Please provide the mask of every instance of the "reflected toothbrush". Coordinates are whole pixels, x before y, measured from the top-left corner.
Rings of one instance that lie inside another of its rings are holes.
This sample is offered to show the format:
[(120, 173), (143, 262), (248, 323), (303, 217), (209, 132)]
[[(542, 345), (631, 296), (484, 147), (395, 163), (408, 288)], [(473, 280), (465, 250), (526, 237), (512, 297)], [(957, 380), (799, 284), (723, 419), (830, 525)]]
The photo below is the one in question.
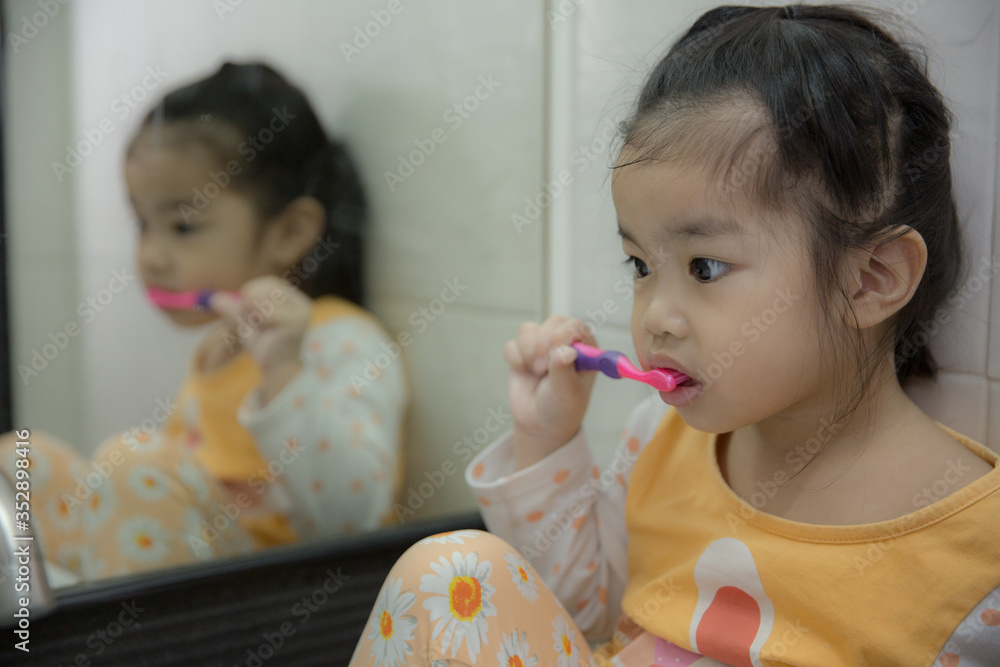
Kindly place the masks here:
[(574, 367), (578, 370), (595, 370), (615, 379), (626, 378), (645, 383), (660, 391), (673, 391), (681, 383), (690, 378), (685, 373), (663, 369), (656, 369), (646, 372), (635, 367), (623, 353), (615, 351), (607, 351), (581, 343), (573, 343), (572, 347), (577, 350), (577, 356)]
[[(194, 310), (200, 310), (205, 311), (210, 310), (210, 298), (218, 290), (195, 290), (179, 292), (174, 292), (157, 288), (147, 288), (147, 297), (157, 306), (163, 309)], [(235, 291), (223, 291), (223, 293), (229, 294), (236, 298), (240, 298), (240, 293)]]

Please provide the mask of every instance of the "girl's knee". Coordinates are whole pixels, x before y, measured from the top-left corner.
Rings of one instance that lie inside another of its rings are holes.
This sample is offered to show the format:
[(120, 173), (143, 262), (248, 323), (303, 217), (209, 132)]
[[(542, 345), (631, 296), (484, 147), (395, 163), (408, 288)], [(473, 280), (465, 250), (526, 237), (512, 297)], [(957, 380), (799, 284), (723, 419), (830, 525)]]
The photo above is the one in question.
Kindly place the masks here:
[[(57, 455), (75, 458), (79, 458), (80, 454), (67, 444), (56, 437), (41, 431), (30, 431), (26, 437), (22, 438), (17, 430), (0, 434), (0, 453), (6, 454), (16, 449), (25, 450), (29, 452), (38, 451), (52, 455)], [(19, 432), (23, 435), (24, 431)]]
[(434, 535), (420, 540), (411, 546), (397, 561), (392, 570), (392, 577), (405, 577), (409, 572), (423, 574), (427, 573), (428, 562), (437, 562), (441, 556), (450, 561), (455, 553), (465, 554), (476, 552), (481, 560), (503, 559), (503, 555), (515, 550), (510, 544), (493, 534), (475, 529), (464, 529)]
[(93, 457), (93, 464), (109, 471), (151, 465), (155, 467), (172, 468), (185, 457), (178, 447), (170, 445), (162, 434), (156, 432), (152, 435), (125, 433), (108, 438), (97, 449)]

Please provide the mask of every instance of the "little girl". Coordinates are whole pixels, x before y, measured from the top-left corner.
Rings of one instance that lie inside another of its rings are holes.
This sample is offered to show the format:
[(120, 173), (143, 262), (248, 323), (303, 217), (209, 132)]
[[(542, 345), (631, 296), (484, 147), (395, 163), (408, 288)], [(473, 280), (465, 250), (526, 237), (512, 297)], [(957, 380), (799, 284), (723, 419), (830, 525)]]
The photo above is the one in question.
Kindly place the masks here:
[[(303, 93), (267, 66), (225, 64), (214, 75), (171, 93), (150, 112), (126, 151), (125, 174), (130, 198), (138, 220), (138, 268), (146, 288), (169, 291), (216, 290), (208, 310), (164, 309), (165, 316), (181, 327), (209, 325), (163, 430), (150, 436), (135, 429), (104, 444), (91, 462), (39, 432), (30, 436), (32, 508), (47, 559), (89, 579), (240, 553), (265, 546), (377, 527), (389, 513), (400, 475), (402, 421), (408, 400), (401, 363), (389, 366), (375, 382), (356, 382), (390, 337), (363, 307), (363, 243), (367, 213), (362, 185), (344, 145), (329, 140)], [(9, 445), (0, 459), (8, 472), (14, 471), (17, 457)]]
[[(911, 341), (960, 279), (960, 237), (949, 167), (949, 114), (918, 59), (860, 9), (798, 5), (781, 8), (722, 7), (704, 14), (655, 66), (627, 123), (611, 184), (623, 249), (635, 271), (632, 337), (641, 367), (678, 370), (691, 378), (638, 406), (625, 428), (610, 471), (597, 469), (580, 429), (594, 377), (574, 370), (574, 341), (594, 342), (580, 321), (553, 316), (541, 324), (526, 323), (506, 347), (514, 430), (471, 460), (466, 476), (492, 534), (462, 531), (426, 539), (411, 548), (390, 572), (351, 665), (668, 665), (816, 665), (1000, 665), (1000, 475), (995, 452), (929, 419), (901, 390), (908, 378), (935, 375), (933, 356)], [(921, 502), (921, 490), (948, 479), (949, 495), (933, 503)]]

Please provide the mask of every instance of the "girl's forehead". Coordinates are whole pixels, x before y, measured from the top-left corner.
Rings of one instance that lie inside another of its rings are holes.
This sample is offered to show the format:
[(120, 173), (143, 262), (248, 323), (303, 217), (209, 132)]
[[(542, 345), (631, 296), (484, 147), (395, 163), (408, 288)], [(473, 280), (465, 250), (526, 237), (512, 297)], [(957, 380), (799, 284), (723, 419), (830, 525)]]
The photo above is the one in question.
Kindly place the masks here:
[(612, 197), (620, 215), (672, 219), (682, 218), (733, 219), (753, 217), (753, 206), (723, 189), (722, 184), (709, 166), (685, 160), (664, 160), (648, 159), (616, 166), (612, 179)]
[(146, 167), (176, 168), (184, 165), (208, 168), (219, 161), (210, 147), (196, 141), (183, 141), (171, 134), (146, 131), (138, 135), (131, 145), (126, 158), (128, 163), (140, 163)]
[(801, 244), (808, 236), (808, 230), (801, 216), (795, 210), (779, 211), (763, 206), (745, 192), (728, 190), (711, 165), (687, 160), (658, 160), (649, 159), (631, 163), (620, 162), (612, 176), (612, 194), (623, 239), (639, 241), (638, 236), (645, 236), (650, 242), (669, 243), (681, 240), (766, 237), (772, 241), (797, 241)]

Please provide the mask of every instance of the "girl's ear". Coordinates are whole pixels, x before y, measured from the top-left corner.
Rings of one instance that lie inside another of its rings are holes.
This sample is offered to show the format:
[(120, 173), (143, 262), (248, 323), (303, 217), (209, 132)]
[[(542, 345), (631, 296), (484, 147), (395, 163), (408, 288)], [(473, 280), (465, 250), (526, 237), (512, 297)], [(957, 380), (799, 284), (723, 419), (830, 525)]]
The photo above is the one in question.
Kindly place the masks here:
[(315, 197), (301, 196), (290, 202), (280, 214), (268, 224), (265, 242), (272, 262), (278, 271), (284, 271), (291, 268), (307, 254), (316, 244), (325, 228), (326, 209)]
[(924, 272), (927, 260), (927, 248), (922, 236), (915, 230), (906, 225), (894, 230), (894, 238), (871, 248), (860, 250), (851, 255), (848, 264), (851, 304), (854, 311), (853, 316), (848, 315), (848, 324), (863, 329), (874, 326), (886, 320), (905, 306), (915, 293)]

